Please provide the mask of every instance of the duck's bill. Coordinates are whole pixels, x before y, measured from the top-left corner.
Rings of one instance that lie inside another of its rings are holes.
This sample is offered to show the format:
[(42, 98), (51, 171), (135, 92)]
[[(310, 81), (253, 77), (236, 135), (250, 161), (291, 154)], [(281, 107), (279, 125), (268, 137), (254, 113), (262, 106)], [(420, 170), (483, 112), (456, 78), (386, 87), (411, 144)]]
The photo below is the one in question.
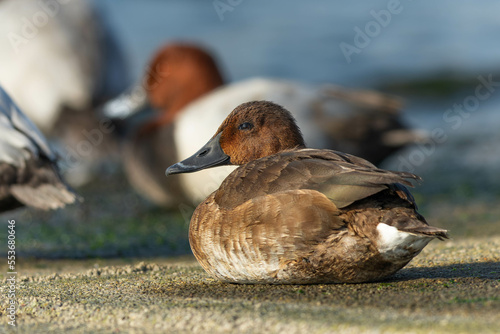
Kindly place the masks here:
[(113, 119), (125, 119), (132, 116), (145, 109), (149, 107), (149, 103), (146, 90), (142, 85), (138, 84), (132, 87), (127, 91), (123, 93), (119, 96), (112, 100), (107, 102), (102, 108), (100, 112), (104, 116)]
[(221, 134), (220, 133), (208, 142), (198, 151), (190, 157), (167, 168), (166, 173), (167, 176), (173, 174), (196, 172), (208, 168), (230, 164), (230, 157), (224, 153), (219, 142)]

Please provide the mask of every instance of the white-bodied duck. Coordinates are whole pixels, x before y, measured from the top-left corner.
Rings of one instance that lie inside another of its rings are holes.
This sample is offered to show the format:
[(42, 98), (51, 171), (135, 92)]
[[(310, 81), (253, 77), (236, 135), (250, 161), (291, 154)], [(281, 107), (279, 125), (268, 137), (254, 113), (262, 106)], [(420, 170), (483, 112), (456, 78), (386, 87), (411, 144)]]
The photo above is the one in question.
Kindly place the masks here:
[(117, 118), (124, 118), (137, 111), (150, 107), (156, 111), (156, 116), (138, 127), (137, 131), (130, 134), (125, 145), (123, 160), (128, 178), (137, 191), (161, 206), (171, 206), (181, 203), (198, 203), (219, 186), (221, 182), (233, 168), (228, 168), (184, 175), (174, 180), (165, 179), (162, 174), (165, 167), (186, 156), (200, 146), (225, 118), (225, 112), (244, 102), (265, 99), (284, 105), (293, 114), (302, 130), (307, 144), (319, 148), (334, 148), (361, 156), (377, 164), (392, 153), (415, 140), (415, 133), (404, 126), (399, 113), (401, 105), (399, 100), (373, 91), (351, 90), (329, 85), (319, 87), (283, 80), (256, 78), (225, 85), (216, 63), (210, 53), (196, 45), (180, 43), (172, 43), (159, 50), (152, 60), (145, 75), (143, 82), (105, 106), (106, 115)]

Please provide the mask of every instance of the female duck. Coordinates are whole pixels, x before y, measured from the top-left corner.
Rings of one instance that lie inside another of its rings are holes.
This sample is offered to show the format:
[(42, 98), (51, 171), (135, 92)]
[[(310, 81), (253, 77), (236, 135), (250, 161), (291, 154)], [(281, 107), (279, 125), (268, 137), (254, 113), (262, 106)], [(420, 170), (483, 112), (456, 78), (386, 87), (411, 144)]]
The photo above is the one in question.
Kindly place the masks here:
[(1, 87), (0, 89), (0, 212), (17, 208), (25, 205), (40, 209), (57, 209), (74, 202), (77, 198), (76, 194), (65, 184), (58, 172), (56, 152), (52, 151), (47, 142), (36, 126), (24, 115)]
[(306, 148), (300, 132), (289, 112), (276, 104), (264, 101), (243, 103), (229, 115), (209, 142), (191, 157), (168, 168), (166, 174), (185, 173), (222, 165), (241, 165), (223, 181), (220, 187), (198, 206), (191, 220), (189, 238), (194, 255), (209, 274), (225, 282), (244, 283), (285, 283), (302, 284), (313, 283), (364, 282), (383, 279), (402, 268), (434, 238), (447, 238), (447, 231), (429, 225), (417, 211), (413, 197), (402, 184), (411, 185), (410, 180), (419, 180), (415, 174), (378, 169), (366, 160), (341, 152)]

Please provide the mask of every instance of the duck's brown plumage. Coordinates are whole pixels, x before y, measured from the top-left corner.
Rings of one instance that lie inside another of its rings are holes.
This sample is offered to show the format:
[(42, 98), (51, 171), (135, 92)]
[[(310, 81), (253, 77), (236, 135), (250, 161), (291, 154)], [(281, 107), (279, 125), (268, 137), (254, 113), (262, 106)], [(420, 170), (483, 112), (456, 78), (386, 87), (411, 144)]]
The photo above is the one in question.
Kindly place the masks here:
[[(396, 262), (385, 260), (377, 250), (377, 225), (381, 222), (408, 232), (446, 237), (446, 231), (428, 226), (424, 218), (416, 212), (412, 197), (402, 185), (392, 185), (397, 182), (408, 183), (407, 178), (415, 178), (412, 174), (391, 172), (368, 167), (369, 163), (359, 158), (324, 150), (299, 149), (278, 154), (251, 162), (241, 167), (228, 176), (219, 189), (197, 208), (192, 218), (190, 229), (190, 241), (193, 252), (206, 271), (224, 281), (285, 283), (360, 282), (380, 279), (392, 274), (408, 263), (421, 250), (411, 251)], [(246, 274), (241, 271), (241, 266), (252, 267)]]
[[(447, 238), (446, 230), (429, 226), (423, 217), (417, 213), (414, 199), (403, 184), (409, 185), (420, 177), (409, 173), (381, 170), (362, 158), (334, 151), (303, 148), (302, 138), (291, 140), (287, 132), (292, 132), (300, 138), (300, 133), (288, 112), (275, 104), (263, 101), (244, 104), (235, 109), (221, 126), (212, 140), (219, 140), (220, 146), (233, 164), (237, 161), (242, 165), (228, 176), (217, 190), (198, 206), (192, 217), (189, 234), (190, 243), (195, 256), (208, 273), (224, 281), (242, 283), (313, 283), (364, 282), (382, 279), (402, 268), (433, 238)], [(178, 173), (178, 168), (194, 171), (188, 164), (191, 160), (187, 159), (176, 167), (170, 168), (170, 173)], [(273, 152), (273, 136), (282, 137), (283, 145)], [(210, 154), (211, 149), (198, 151), (198, 159)], [(244, 122), (252, 125), (242, 128)]]

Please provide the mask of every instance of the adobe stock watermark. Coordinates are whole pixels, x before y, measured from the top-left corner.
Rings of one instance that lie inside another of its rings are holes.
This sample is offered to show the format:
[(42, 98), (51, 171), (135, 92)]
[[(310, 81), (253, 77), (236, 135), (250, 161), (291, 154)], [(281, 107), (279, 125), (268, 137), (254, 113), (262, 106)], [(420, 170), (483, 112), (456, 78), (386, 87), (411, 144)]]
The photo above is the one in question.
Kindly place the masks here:
[(7, 38), (8, 38), (12, 47), (17, 54), (21, 49), (38, 35), (40, 29), (44, 27), (49, 23), (50, 19), (56, 16), (60, 12), (61, 5), (66, 5), (74, 0), (38, 0), (37, 3), (40, 9), (34, 13), (29, 17), (23, 16), (20, 20), (20, 28), (17, 33), (12, 31), (7, 34)]
[(398, 160), (398, 170), (412, 172), (418, 167), (422, 165), (428, 157), (435, 153), (437, 145), (445, 143), (448, 139), (448, 132), (458, 130), (464, 123), (464, 121), (470, 118), (473, 112), (478, 110), (482, 102), (490, 98), (500, 86), (500, 81), (494, 81), (492, 73), (485, 77), (481, 75), (477, 77), (479, 82), (474, 89), (474, 93), (467, 96), (463, 99), (461, 103), (454, 103), (451, 108), (445, 110), (442, 116), (444, 126), (434, 128), (430, 132), (430, 137), (423, 143), (418, 143), (416, 146), (407, 156), (399, 155)]
[(367, 47), (371, 44), (372, 40), (380, 35), (384, 28), (387, 28), (395, 15), (399, 15), (403, 10), (403, 6), (400, 0), (389, 0), (386, 5), (386, 9), (382, 9), (377, 11), (372, 9), (369, 13), (373, 19), (367, 22), (362, 28), (355, 26), (353, 30), (355, 32), (352, 44), (343, 42), (338, 45), (348, 64), (352, 63), (352, 54), (359, 54)]
[(16, 220), (8, 220), (8, 224), (7, 243), (6, 241), (7, 249), (7, 271), (6, 276), (7, 290), (8, 305), (6, 309), (6, 315), (8, 319), (8, 325), (15, 327), (16, 325), (16, 319), (17, 301), (16, 297), (17, 293), (17, 281), (16, 258), (16, 228)]
[(224, 21), (225, 17), (224, 16), (226, 12), (231, 12), (244, 1), (242, 0), (214, 0), (212, 4), (220, 20), (220, 21)]

